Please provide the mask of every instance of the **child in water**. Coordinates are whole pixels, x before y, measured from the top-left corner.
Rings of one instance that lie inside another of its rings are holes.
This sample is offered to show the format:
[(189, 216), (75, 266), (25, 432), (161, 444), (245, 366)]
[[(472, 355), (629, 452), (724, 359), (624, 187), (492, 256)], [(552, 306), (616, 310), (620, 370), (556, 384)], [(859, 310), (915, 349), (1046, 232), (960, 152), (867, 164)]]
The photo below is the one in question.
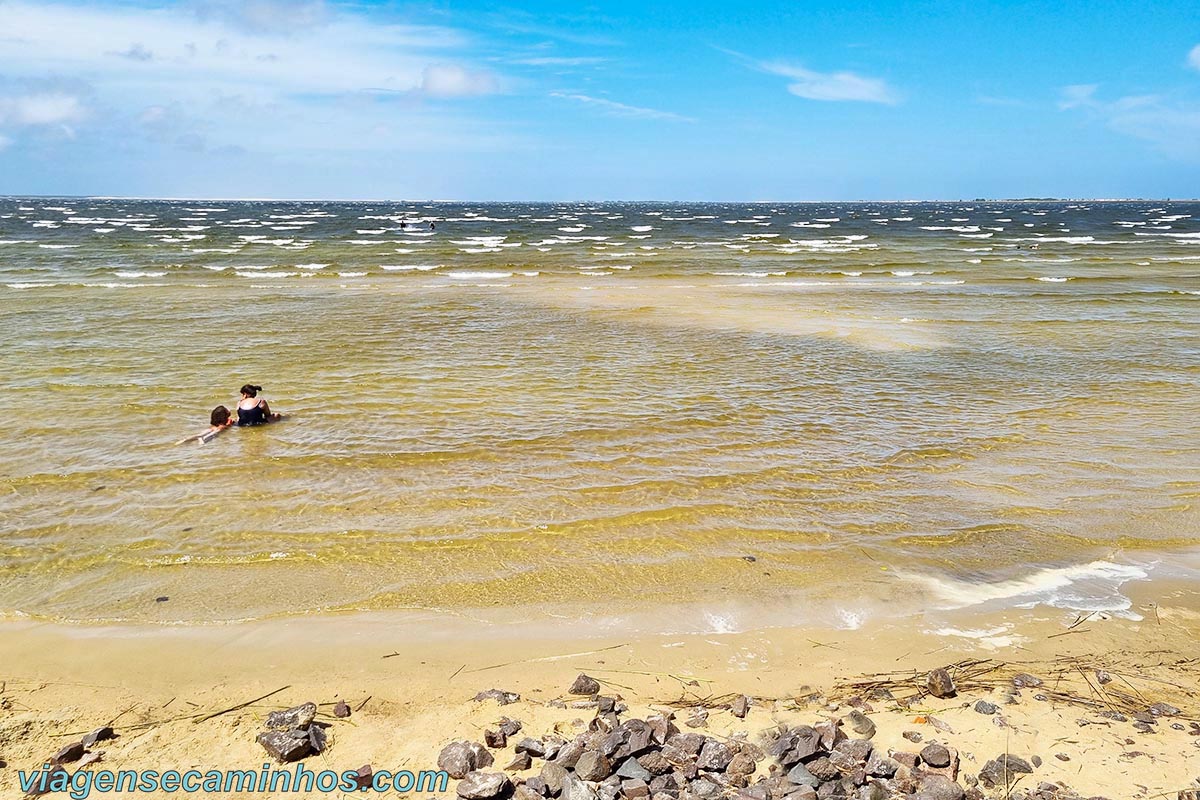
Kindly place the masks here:
[(263, 390), (261, 386), (246, 384), (240, 390), (241, 398), (237, 407), (237, 426), (249, 426), (263, 424), (277, 421), (283, 417), (279, 414), (272, 413), (265, 399), (257, 397), (258, 393)]

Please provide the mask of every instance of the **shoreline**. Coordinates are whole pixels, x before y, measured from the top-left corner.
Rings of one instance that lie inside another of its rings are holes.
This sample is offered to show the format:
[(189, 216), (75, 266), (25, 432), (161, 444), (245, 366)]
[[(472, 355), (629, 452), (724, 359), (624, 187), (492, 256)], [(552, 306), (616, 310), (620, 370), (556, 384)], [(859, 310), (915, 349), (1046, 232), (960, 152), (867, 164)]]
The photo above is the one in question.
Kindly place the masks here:
[[(99, 769), (255, 769), (268, 758), (254, 740), (266, 713), (312, 700), (332, 726), (329, 750), (304, 762), (310, 769), (352, 770), (369, 763), (378, 768), (433, 769), (440, 749), (454, 740), (476, 740), (501, 714), (521, 719), (531, 735), (541, 735), (593, 712), (573, 707), (565, 689), (577, 672), (592, 675), (639, 714), (674, 707), (681, 723), (693, 706), (744, 693), (758, 704), (744, 722), (714, 706), (708, 733), (746, 731), (752, 741), (780, 722), (807, 724), (848, 710), (854, 682), (883, 673), (923, 674), (934, 668), (981, 660), (1014, 671), (1056, 675), (1052, 699), (1002, 707), (1004, 727), (962, 706), (983, 698), (999, 704), (999, 692), (964, 694), (956, 700), (926, 701), (909, 708), (876, 707), (871, 716), (881, 731), (875, 746), (902, 747), (901, 731), (920, 727), (928, 741), (939, 734), (911, 721), (931, 712), (956, 731), (944, 737), (964, 754), (963, 772), (976, 771), (998, 752), (1040, 756), (1039, 780), (1063, 781), (1076, 791), (1115, 798), (1156, 796), (1190, 787), (1200, 763), (1199, 738), (1169, 727), (1200, 719), (1200, 683), (1195, 674), (1194, 642), (1200, 634), (1200, 615), (1171, 592), (1138, 599), (1142, 621), (1040, 608), (960, 615), (961, 629), (931, 628), (920, 618), (868, 623), (856, 630), (792, 627), (718, 633), (620, 635), (618, 630), (571, 635), (571, 627), (485, 626), (462, 618), (413, 627), (381, 614), (308, 618), (215, 627), (83, 627), (11, 622), (0, 625), (4, 717), (0, 719), (0, 792), (12, 790), (18, 769), (35, 769), (74, 735), (111, 723), (121, 738), (96, 746), (106, 753)], [(1144, 734), (1065, 697), (1087, 700), (1089, 690), (1072, 676), (1099, 669), (1115, 674), (1147, 702), (1171, 703), (1183, 713)], [(522, 701), (500, 708), (470, 698), (492, 688), (519, 693)], [(269, 694), (271, 698), (199, 723), (196, 718)], [(338, 699), (357, 709), (347, 721), (328, 716)], [(497, 770), (509, 761), (508, 752), (496, 754)]]

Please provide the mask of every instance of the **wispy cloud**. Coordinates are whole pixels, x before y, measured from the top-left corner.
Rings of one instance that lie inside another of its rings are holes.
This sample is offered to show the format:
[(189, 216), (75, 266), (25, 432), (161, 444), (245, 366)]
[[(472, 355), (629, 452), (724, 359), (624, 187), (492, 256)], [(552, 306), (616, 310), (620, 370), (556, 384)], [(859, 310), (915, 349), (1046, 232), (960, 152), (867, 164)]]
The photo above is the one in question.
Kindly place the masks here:
[(680, 122), (695, 122), (695, 119), (671, 112), (648, 108), (635, 106), (582, 94), (577, 94), (558, 92), (552, 92), (551, 96), (584, 104), (590, 106), (610, 115), (642, 119), (650, 119)]
[(474, 70), (451, 64), (435, 64), (427, 67), (423, 70), (420, 92), (428, 96), (441, 98), (464, 97), (493, 94), (500, 91), (500, 81), (497, 75), (487, 70)]
[(1131, 95), (1105, 101), (1099, 97), (1099, 86), (1095, 84), (1081, 84), (1064, 87), (1058, 105), (1060, 110), (1085, 112), (1118, 133), (1149, 142), (1167, 156), (1188, 161), (1200, 161), (1200, 106), (1187, 104), (1158, 95)]
[(565, 67), (594, 65), (604, 62), (608, 59), (597, 57), (527, 57), (510, 59), (510, 63), (529, 66), (561, 66)]
[(860, 75), (854, 72), (844, 71), (824, 73), (811, 70), (791, 63), (779, 61), (756, 62), (757, 67), (763, 71), (790, 79), (787, 89), (791, 94), (807, 99), (821, 101), (842, 101), (896, 104), (900, 99), (884, 80)]
[(1197, 44), (1190, 52), (1188, 56), (1188, 65), (1195, 69), (1200, 70), (1200, 44)]

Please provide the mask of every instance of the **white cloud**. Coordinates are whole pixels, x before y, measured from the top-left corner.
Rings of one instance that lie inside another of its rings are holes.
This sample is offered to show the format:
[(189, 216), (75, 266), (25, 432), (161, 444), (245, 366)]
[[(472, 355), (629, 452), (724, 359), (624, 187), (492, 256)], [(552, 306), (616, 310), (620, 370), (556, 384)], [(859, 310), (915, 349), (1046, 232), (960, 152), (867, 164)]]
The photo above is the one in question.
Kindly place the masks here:
[(663, 120), (681, 122), (695, 122), (694, 119), (670, 112), (629, 105), (601, 98), (580, 94), (553, 92), (550, 96), (570, 100), (592, 106), (613, 115), (634, 118)]
[(288, 34), (308, 28), (316, 27), (327, 22), (331, 13), (323, 0), (194, 0), (191, 4), (197, 18), (203, 21), (218, 21), (256, 33)]
[(1188, 56), (1188, 65), (1200, 71), (1200, 44), (1197, 44), (1190, 52)]
[(61, 124), (78, 120), (84, 115), (83, 105), (79, 96), (58, 92), (41, 92), (0, 98), (0, 124), (20, 126), (41, 126)]
[(603, 63), (606, 59), (598, 57), (525, 57), (512, 59), (510, 63), (528, 66), (558, 66), (565, 67), (593, 65)]
[(852, 101), (891, 104), (899, 102), (896, 93), (881, 79), (863, 76), (847, 71), (824, 73), (818, 72), (785, 62), (754, 62), (760, 70), (787, 78), (793, 81), (787, 88), (790, 93), (803, 98), (821, 101)]
[(457, 65), (435, 64), (425, 68), (422, 74), (420, 89), (423, 94), (433, 97), (463, 97), (493, 94), (500, 90), (500, 82), (495, 74), (486, 70), (472, 70)]
[(1065, 86), (1058, 107), (1062, 110), (1074, 110), (1089, 114), (1115, 132), (1149, 142), (1167, 156), (1188, 161), (1200, 161), (1200, 106), (1188, 105), (1156, 95), (1130, 95), (1107, 101), (1098, 96), (1099, 86), (1094, 84)]

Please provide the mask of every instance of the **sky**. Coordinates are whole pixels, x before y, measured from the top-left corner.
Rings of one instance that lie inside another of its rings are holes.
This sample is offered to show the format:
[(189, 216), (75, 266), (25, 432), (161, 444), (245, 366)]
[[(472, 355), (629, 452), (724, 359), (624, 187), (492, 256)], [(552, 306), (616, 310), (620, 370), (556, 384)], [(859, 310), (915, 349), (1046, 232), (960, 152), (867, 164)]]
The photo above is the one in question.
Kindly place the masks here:
[(338, 2), (334, 0), (205, 0), (67, 3), (0, 0), (0, 194), (229, 198), (516, 200), (839, 200), (1037, 197), (1195, 197), (1200, 195), (1200, 17), (1194, 0), (1015, 2), (717, 2), (702, 0), (574, 5), (562, 2)]

